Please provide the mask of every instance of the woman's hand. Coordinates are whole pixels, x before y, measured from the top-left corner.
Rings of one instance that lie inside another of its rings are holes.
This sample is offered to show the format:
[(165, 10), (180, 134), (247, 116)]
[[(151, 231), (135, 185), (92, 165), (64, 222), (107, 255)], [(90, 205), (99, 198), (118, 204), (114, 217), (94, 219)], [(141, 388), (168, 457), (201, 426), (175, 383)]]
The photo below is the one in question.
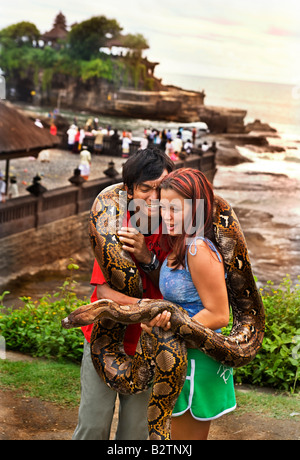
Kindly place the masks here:
[(171, 317), (171, 313), (166, 310), (160, 314), (153, 318), (150, 322), (146, 323), (142, 323), (141, 326), (142, 329), (150, 335), (152, 331), (152, 327), (159, 327), (163, 328), (164, 331), (168, 331), (171, 327), (170, 319)]

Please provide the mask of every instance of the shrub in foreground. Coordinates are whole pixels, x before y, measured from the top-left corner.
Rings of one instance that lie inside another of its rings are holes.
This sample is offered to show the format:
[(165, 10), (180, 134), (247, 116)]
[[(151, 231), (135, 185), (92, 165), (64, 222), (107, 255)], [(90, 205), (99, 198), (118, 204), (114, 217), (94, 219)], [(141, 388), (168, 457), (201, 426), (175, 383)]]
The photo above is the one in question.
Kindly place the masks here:
[[(261, 291), (266, 315), (266, 331), (262, 347), (254, 360), (246, 366), (235, 370), (235, 382), (271, 387), (282, 390), (296, 391), (299, 387), (300, 363), (300, 293), (299, 283), (294, 285), (288, 275), (278, 288), (274, 290), (272, 282), (268, 282), (267, 286)], [(65, 281), (59, 292), (52, 297), (48, 295), (43, 296), (40, 300), (34, 302), (28, 297), (23, 297), (24, 307), (17, 310), (11, 308), (7, 309), (2, 305), (5, 292), (0, 298), (0, 334), (5, 337), (7, 348), (16, 350), (36, 356), (45, 357), (67, 358), (77, 360), (81, 360), (83, 344), (83, 335), (80, 329), (74, 329), (66, 330), (61, 327), (61, 319), (86, 302), (78, 299), (74, 291), (75, 285), (71, 278)], [(228, 334), (230, 326), (223, 332)], [(71, 269), (75, 269), (73, 265), (70, 265)]]
[(246, 366), (235, 370), (235, 383), (247, 383), (262, 386), (267, 386), (283, 390), (295, 391), (299, 388), (300, 376), (300, 288), (298, 283), (294, 285), (288, 274), (277, 289), (273, 288), (273, 284), (270, 280), (262, 290), (261, 288), (266, 317), (266, 326), (265, 335), (261, 349), (254, 360)]
[[(20, 309), (4, 308), (3, 301), (6, 291), (0, 298), (0, 335), (4, 336), (7, 349), (16, 350), (39, 357), (46, 357), (67, 358), (77, 360), (81, 359), (83, 347), (83, 335), (81, 330), (77, 328), (68, 330), (63, 329), (61, 325), (61, 320), (81, 305), (87, 302), (78, 299), (74, 291), (76, 283), (70, 276), (63, 284), (57, 293), (52, 296), (47, 294), (37, 301), (33, 301), (30, 297), (21, 297), (20, 299), (24, 302), (24, 306)], [(76, 264), (71, 264), (67, 267), (72, 270), (77, 268)]]

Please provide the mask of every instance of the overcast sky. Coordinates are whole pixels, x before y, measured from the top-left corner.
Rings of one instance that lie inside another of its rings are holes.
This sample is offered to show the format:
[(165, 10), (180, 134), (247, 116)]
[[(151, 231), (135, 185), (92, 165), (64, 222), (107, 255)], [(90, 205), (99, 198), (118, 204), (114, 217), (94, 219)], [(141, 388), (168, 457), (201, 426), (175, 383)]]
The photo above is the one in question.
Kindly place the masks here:
[(60, 10), (66, 16), (68, 25), (100, 15), (116, 19), (123, 28), (125, 33), (142, 33), (148, 40), (150, 48), (145, 54), (151, 61), (160, 62), (155, 74), (160, 77), (171, 73), (288, 83), (293, 84), (300, 82), (300, 16), (298, 0), (143, 0), (112, 0), (106, 1), (90, 0), (14, 0), (10, 2), (2, 0), (0, 8), (0, 29), (20, 21), (32, 21), (42, 33), (51, 29), (55, 17)]

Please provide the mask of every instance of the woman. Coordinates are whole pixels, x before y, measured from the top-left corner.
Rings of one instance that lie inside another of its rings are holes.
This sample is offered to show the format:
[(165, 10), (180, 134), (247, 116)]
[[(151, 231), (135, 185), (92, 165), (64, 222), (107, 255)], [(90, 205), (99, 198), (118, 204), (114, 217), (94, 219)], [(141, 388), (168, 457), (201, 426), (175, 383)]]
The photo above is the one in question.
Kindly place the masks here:
[[(161, 183), (161, 210), (166, 232), (167, 243), (171, 249), (161, 268), (160, 275), (160, 289), (164, 298), (182, 306), (191, 317), (205, 326), (218, 332), (229, 323), (229, 308), (222, 257), (215, 245), (212, 220), (214, 194), (211, 185), (201, 171), (190, 169), (179, 169), (169, 174)], [(190, 440), (195, 439), (207, 439), (211, 421), (235, 409), (236, 405), (233, 381), (232, 369), (222, 365), (198, 350), (188, 348), (188, 369), (185, 384), (174, 408), (172, 422), (172, 439)], [(170, 326), (170, 313), (164, 312), (142, 328), (150, 332), (148, 326), (159, 326), (167, 330)]]

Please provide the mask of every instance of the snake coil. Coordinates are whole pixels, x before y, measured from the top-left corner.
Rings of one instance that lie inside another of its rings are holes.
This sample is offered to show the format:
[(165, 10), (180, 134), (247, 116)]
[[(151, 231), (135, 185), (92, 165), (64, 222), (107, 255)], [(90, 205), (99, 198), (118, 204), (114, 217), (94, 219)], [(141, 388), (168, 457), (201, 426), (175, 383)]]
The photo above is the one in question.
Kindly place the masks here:
[[(237, 218), (231, 206), (222, 198), (215, 196), (213, 219), (215, 238), (225, 264), (227, 289), (233, 318), (233, 325), (229, 336), (224, 336), (213, 331), (190, 318), (181, 307), (164, 300), (146, 300), (134, 305), (121, 306), (110, 300), (103, 299), (77, 309), (62, 322), (64, 328), (69, 328), (94, 323), (91, 340), (91, 355), (95, 368), (106, 384), (120, 393), (129, 394), (141, 392), (153, 386), (148, 408), (148, 422), (150, 439), (170, 439), (170, 424), (172, 411), (184, 383), (187, 367), (187, 357), (186, 346), (198, 349), (226, 366), (235, 367), (243, 366), (253, 359), (261, 346), (264, 334), (265, 321), (263, 304), (253, 276), (245, 240)], [(116, 233), (121, 226), (127, 207), (127, 196), (122, 184), (117, 184), (106, 189), (97, 196), (90, 213), (90, 239), (97, 260), (107, 282), (111, 288), (133, 297), (142, 297), (142, 285), (138, 270), (129, 254), (122, 249), (122, 245)], [(149, 321), (165, 309), (171, 312), (171, 329), (167, 332), (154, 327), (152, 335), (142, 333), (134, 357), (129, 357), (124, 353), (123, 342), (126, 324), (145, 322)]]

